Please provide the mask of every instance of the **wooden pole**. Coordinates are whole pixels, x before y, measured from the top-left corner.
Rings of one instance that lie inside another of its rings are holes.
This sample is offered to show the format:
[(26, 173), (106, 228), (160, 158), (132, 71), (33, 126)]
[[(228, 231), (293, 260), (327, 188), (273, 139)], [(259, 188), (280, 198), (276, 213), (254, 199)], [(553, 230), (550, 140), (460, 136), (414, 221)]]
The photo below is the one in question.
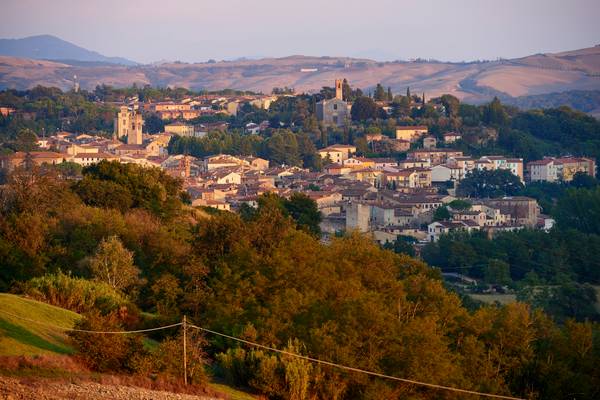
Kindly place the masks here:
[(186, 329), (187, 331), (187, 324), (186, 317), (184, 314), (183, 319), (183, 324), (182, 322), (183, 331), (183, 361), (184, 381), (184, 385), (187, 385), (187, 352), (186, 348), (187, 344), (187, 334)]

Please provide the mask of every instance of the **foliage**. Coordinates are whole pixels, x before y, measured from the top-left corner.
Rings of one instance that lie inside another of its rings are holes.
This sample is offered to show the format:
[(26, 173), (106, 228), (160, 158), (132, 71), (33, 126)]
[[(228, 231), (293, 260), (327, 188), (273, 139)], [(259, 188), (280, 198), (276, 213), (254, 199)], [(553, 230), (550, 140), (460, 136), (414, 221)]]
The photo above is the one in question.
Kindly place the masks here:
[(600, 320), (600, 315), (595, 308), (598, 299), (595, 289), (589, 284), (582, 284), (567, 280), (558, 285), (548, 286), (525, 286), (519, 293), (518, 299), (530, 303), (534, 307), (543, 309), (547, 313), (562, 322), (572, 318), (579, 321), (590, 320)]
[(352, 120), (357, 121), (363, 121), (377, 118), (379, 113), (378, 107), (374, 101), (369, 97), (362, 96), (356, 99), (352, 105), (351, 114)]
[(472, 206), (472, 205), (469, 201), (462, 199), (457, 199), (452, 201), (447, 205), (451, 208), (455, 210), (469, 210)]
[(134, 285), (139, 283), (139, 269), (133, 265), (133, 253), (125, 248), (120, 240), (115, 235), (102, 240), (98, 246), (94, 255), (85, 261), (91, 273), (92, 277), (99, 281), (107, 284), (116, 290), (124, 290), (130, 288)]
[[(99, 372), (133, 372), (134, 368), (133, 360), (137, 358), (137, 354), (144, 352), (142, 340), (140, 334), (123, 334), (103, 335), (73, 331), (68, 333), (74, 345), (79, 351), (79, 356), (88, 367)], [(116, 313), (102, 315), (95, 310), (85, 314), (83, 318), (75, 324), (75, 329), (97, 331), (123, 331), (122, 323)]]
[(529, 280), (533, 272), (536, 278), (532, 284), (541, 284), (560, 285), (570, 278), (578, 282), (600, 283), (598, 259), (600, 252), (600, 236), (593, 234), (587, 234), (573, 229), (563, 230), (554, 229), (548, 233), (541, 231), (525, 230), (500, 234), (491, 240), (480, 233), (469, 235), (453, 235), (441, 237), (438, 242), (428, 244), (422, 251), (422, 256), (426, 262), (448, 272), (457, 272), (477, 278), (484, 278), (490, 263), (500, 261), (508, 264), (511, 279), (516, 281)]
[(321, 221), (321, 215), (317, 207), (316, 202), (303, 193), (295, 193), (288, 199), (283, 199), (283, 207), (296, 222), (299, 229), (304, 229), (317, 237), (320, 237), (321, 230), (319, 225)]
[[(140, 354), (136, 354), (133, 363), (133, 367), (136, 373), (153, 376), (160, 376), (179, 379), (184, 375), (183, 366), (184, 363), (182, 347), (183, 341), (183, 334), (180, 328), (180, 332), (172, 337), (167, 337), (154, 348), (146, 352)], [(206, 354), (203, 349), (206, 345), (206, 341), (197, 330), (188, 328), (186, 335), (186, 354), (187, 358), (186, 362), (188, 383), (199, 385), (206, 385), (208, 381), (208, 376), (205, 368), (207, 363)]]
[(524, 186), (520, 179), (509, 170), (502, 169), (490, 170), (481, 170), (475, 169), (467, 174), (465, 178), (460, 181), (457, 191), (458, 196), (481, 198), (490, 198), (516, 195)]
[(85, 167), (83, 171), (84, 179), (74, 185), (74, 190), (86, 204), (97, 206), (124, 210), (131, 207), (145, 209), (160, 217), (167, 218), (173, 217), (181, 207), (181, 181), (170, 176), (162, 170), (157, 168), (147, 168), (133, 164), (123, 164), (115, 161), (111, 162), (103, 161), (97, 164)]
[(558, 200), (557, 209), (555, 213), (557, 224), (564, 228), (573, 228), (582, 232), (599, 235), (600, 233), (600, 186), (593, 189), (570, 189)]
[(119, 309), (130, 308), (130, 313), (135, 314), (135, 309), (122, 293), (107, 284), (92, 281), (67, 275), (59, 271), (57, 274), (50, 274), (28, 280), (17, 287), (17, 291), (27, 296), (40, 301), (76, 312), (81, 313), (90, 312), (94, 310), (98, 310), (106, 314)]
[(451, 219), (451, 215), (447, 207), (446, 206), (442, 206), (437, 208), (436, 208), (433, 215), (433, 220), (436, 221), (440, 221), (449, 220)]

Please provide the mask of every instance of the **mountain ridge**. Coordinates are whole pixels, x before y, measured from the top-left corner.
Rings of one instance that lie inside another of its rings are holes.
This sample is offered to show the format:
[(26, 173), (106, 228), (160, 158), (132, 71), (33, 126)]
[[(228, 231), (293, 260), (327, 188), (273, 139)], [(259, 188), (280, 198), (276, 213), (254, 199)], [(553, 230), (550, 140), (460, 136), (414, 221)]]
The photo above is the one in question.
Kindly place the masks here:
[(7, 39), (0, 39), (0, 55), (34, 59), (53, 60), (68, 60), (88, 62), (102, 62), (111, 64), (132, 65), (137, 65), (136, 62), (120, 57), (111, 57), (105, 56), (95, 51), (90, 50), (59, 38), (54, 35), (36, 35), (23, 38)]

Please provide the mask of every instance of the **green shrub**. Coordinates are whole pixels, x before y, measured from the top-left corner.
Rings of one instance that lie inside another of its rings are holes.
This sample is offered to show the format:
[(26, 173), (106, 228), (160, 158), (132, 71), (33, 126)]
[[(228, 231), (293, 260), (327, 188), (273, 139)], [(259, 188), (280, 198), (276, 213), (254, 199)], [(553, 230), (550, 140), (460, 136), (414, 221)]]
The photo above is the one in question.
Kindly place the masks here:
[(55, 274), (49, 274), (39, 277), (34, 278), (17, 286), (18, 291), (34, 299), (67, 309), (75, 312), (82, 313), (88, 312), (92, 310), (100, 310), (103, 314), (107, 314), (113, 311), (127, 309), (129, 314), (137, 312), (134, 307), (124, 295), (105, 283), (75, 277), (59, 272)]

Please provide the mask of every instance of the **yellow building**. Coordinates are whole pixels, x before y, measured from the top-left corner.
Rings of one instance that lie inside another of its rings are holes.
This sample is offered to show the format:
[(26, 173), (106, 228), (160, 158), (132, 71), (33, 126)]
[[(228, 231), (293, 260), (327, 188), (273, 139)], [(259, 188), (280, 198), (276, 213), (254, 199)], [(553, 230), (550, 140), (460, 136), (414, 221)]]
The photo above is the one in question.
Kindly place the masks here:
[(428, 133), (428, 126), (401, 126), (396, 128), (396, 139), (401, 140), (406, 140), (412, 142), (416, 141), (423, 136), (426, 136)]
[(179, 136), (190, 137), (194, 136), (194, 126), (192, 125), (186, 124), (182, 122), (175, 122), (170, 124), (165, 125), (164, 130), (167, 134), (168, 133), (174, 134)]
[(353, 154), (356, 153), (356, 147), (349, 145), (333, 145), (322, 149), (318, 150), (319, 155), (323, 158), (329, 157), (332, 162), (335, 163), (342, 164), (346, 160)]

